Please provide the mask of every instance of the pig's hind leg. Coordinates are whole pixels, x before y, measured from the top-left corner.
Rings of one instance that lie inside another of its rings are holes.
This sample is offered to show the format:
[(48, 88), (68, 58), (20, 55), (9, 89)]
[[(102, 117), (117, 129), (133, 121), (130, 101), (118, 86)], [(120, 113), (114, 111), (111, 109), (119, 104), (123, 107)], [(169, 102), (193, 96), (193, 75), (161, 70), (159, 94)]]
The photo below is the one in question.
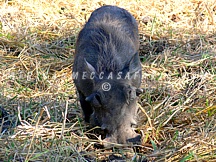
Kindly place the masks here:
[(79, 91), (78, 90), (80, 103), (83, 111), (84, 116), (84, 120), (89, 123), (90, 121), (90, 117), (93, 112), (92, 108), (90, 104), (90, 103), (85, 100), (87, 98)]

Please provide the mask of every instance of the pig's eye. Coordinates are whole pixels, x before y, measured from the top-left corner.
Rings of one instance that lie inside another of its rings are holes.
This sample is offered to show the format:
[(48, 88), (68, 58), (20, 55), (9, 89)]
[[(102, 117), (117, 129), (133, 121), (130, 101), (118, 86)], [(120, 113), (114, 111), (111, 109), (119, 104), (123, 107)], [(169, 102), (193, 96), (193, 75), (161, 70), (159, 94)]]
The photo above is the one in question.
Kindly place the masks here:
[(136, 98), (136, 95), (133, 89), (129, 89), (128, 92), (128, 96), (130, 100), (132, 100)]
[(94, 98), (93, 99), (92, 103), (94, 107), (101, 107), (102, 105), (101, 99), (99, 95), (100, 94), (95, 94)]
[(101, 107), (102, 105), (101, 98), (100, 94), (96, 93), (91, 94), (90, 96), (86, 97), (85, 101), (86, 99), (86, 101), (91, 103), (93, 105), (91, 106), (97, 107)]

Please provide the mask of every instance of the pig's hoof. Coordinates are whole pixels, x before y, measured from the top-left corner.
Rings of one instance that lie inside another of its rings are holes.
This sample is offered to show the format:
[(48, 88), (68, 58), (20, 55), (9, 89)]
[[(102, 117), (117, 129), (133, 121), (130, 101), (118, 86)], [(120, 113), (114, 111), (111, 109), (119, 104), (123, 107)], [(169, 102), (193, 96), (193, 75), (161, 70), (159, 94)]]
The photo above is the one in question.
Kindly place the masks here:
[(127, 142), (130, 143), (137, 144), (141, 144), (141, 135), (137, 134), (135, 137), (127, 139)]

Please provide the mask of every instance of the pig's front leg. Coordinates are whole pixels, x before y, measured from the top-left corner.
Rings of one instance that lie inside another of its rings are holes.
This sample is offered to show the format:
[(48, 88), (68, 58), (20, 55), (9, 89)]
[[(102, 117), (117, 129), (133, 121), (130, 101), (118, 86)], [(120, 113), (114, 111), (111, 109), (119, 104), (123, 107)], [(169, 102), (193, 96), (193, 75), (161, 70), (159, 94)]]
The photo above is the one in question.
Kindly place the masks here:
[(90, 103), (85, 100), (87, 98), (79, 91), (78, 90), (80, 103), (83, 111), (84, 116), (84, 120), (89, 123), (90, 121), (90, 117), (93, 112), (92, 108), (90, 104)]

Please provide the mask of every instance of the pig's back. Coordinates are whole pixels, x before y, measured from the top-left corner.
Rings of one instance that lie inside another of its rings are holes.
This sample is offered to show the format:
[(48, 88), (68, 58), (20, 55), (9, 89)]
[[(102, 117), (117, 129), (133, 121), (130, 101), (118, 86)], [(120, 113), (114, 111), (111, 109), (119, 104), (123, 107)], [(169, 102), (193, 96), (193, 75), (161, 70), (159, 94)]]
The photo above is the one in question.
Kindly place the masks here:
[(138, 33), (138, 27), (136, 21), (132, 15), (127, 11), (121, 8), (113, 6), (104, 6), (92, 12), (91, 16), (86, 24), (79, 34), (76, 46), (76, 50), (75, 63), (80, 71), (83, 66), (84, 58), (96, 69), (98, 73), (106, 71), (109, 72), (113, 72), (121, 71), (130, 60), (133, 55), (137, 52), (139, 48)]
[(109, 25), (112, 25), (119, 28), (132, 39), (133, 39), (133, 41), (137, 42), (137, 46), (138, 44), (138, 26), (136, 21), (132, 15), (127, 11), (125, 9), (114, 6), (111, 6), (107, 5), (109, 6), (104, 6), (94, 11), (91, 15), (91, 16), (86, 25), (86, 27), (93, 25), (94, 27), (95, 23), (105, 23)]

